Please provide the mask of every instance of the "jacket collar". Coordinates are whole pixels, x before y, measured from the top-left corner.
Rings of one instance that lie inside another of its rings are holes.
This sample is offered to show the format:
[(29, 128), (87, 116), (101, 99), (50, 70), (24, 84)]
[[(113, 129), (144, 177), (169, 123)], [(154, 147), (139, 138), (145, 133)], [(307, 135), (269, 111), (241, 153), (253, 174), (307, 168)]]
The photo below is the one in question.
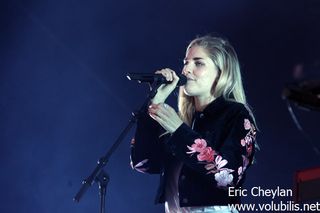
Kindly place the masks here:
[(215, 99), (205, 107), (205, 109), (201, 112), (197, 112), (196, 110), (195, 114), (212, 115), (213, 115), (219, 112), (226, 107), (227, 103), (223, 96), (219, 96), (219, 97)]

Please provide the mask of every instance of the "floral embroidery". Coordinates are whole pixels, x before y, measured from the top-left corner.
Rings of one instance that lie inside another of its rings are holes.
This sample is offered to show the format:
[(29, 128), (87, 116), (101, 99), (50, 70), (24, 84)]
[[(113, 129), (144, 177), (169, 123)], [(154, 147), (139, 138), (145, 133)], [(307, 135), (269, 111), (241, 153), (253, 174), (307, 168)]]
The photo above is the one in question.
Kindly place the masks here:
[(249, 120), (248, 119), (244, 119), (244, 126), (245, 130), (247, 130), (251, 129), (251, 124)]
[(243, 173), (244, 170), (242, 166), (241, 165), (238, 169), (239, 181), (241, 178), (240, 177)]
[(145, 159), (141, 161), (134, 166), (133, 165), (132, 159), (130, 163), (132, 168), (133, 169), (134, 169), (142, 173), (144, 173), (149, 169), (147, 168), (142, 167), (150, 160), (147, 159)]
[(224, 187), (232, 183), (233, 179), (233, 174), (229, 174), (235, 170), (229, 169), (224, 167), (228, 162), (227, 160), (222, 158), (222, 156), (218, 155), (218, 153), (210, 147), (207, 147), (207, 143), (206, 140), (198, 138), (193, 142), (195, 143), (190, 146), (192, 147), (188, 146), (186, 147), (191, 151), (185, 152), (188, 154), (192, 154), (197, 153), (197, 157), (198, 161), (204, 162), (206, 165), (204, 166), (206, 170), (208, 170), (207, 174), (213, 173), (217, 182), (218, 187)]
[(217, 186), (220, 187), (225, 187), (230, 184), (232, 183), (233, 179), (233, 175), (229, 173), (231, 172), (227, 170), (223, 170), (219, 172), (214, 175), (215, 176), (215, 180), (217, 181)]
[(208, 173), (207, 174), (220, 172), (221, 171), (226, 170), (230, 172), (233, 172), (234, 170), (226, 168), (222, 168), (229, 162), (227, 160), (223, 159), (222, 158), (219, 154), (217, 157), (216, 155), (215, 162), (211, 163), (206, 165), (205, 167), (208, 171)]
[(194, 142), (196, 143), (192, 144), (191, 148), (190, 146), (187, 146), (190, 151), (191, 152), (187, 152), (187, 154), (191, 154), (193, 153), (200, 152), (200, 153), (207, 147), (207, 143), (206, 140), (198, 138), (198, 140), (197, 138)]
[(242, 178), (244, 173), (246, 169), (249, 164), (249, 160), (246, 156), (242, 155), (243, 161), (243, 165), (238, 168), (238, 179), (237, 183), (239, 183)]
[(249, 120), (250, 119), (244, 119), (244, 128), (245, 130), (249, 130), (245, 137), (243, 139), (242, 138), (240, 142), (243, 147), (246, 147), (247, 155), (248, 156), (250, 156), (252, 154), (253, 146), (253, 141), (255, 140), (256, 136), (256, 130), (254, 126)]
[(197, 159), (200, 161), (212, 162), (214, 160), (214, 156), (215, 152), (211, 147), (207, 147), (201, 152), (199, 152), (201, 153), (197, 155)]

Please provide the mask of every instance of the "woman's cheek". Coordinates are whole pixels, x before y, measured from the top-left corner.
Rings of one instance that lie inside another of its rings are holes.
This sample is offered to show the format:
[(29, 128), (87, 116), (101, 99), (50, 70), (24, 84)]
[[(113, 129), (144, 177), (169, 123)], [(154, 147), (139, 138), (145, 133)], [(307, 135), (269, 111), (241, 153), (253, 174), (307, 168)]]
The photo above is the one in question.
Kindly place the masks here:
[(194, 74), (196, 77), (200, 77), (204, 75), (204, 73), (202, 69), (201, 68), (197, 68), (199, 69), (194, 70)]

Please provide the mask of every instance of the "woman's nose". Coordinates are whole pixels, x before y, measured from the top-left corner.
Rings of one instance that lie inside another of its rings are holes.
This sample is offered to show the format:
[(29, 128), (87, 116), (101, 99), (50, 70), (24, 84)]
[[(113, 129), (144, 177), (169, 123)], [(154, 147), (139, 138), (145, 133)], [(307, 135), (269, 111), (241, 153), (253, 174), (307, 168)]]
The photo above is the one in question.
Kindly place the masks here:
[(185, 66), (182, 71), (182, 74), (186, 75), (192, 73), (190, 67)]

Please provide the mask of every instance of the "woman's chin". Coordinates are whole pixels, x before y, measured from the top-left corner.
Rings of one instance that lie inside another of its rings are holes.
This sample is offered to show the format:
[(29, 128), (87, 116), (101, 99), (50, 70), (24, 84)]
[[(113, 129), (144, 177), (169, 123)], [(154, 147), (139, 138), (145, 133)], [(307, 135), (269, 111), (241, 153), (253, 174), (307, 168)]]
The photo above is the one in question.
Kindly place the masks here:
[(195, 91), (191, 88), (187, 86), (185, 86), (184, 89), (184, 93), (188, 96), (195, 96), (196, 95)]

